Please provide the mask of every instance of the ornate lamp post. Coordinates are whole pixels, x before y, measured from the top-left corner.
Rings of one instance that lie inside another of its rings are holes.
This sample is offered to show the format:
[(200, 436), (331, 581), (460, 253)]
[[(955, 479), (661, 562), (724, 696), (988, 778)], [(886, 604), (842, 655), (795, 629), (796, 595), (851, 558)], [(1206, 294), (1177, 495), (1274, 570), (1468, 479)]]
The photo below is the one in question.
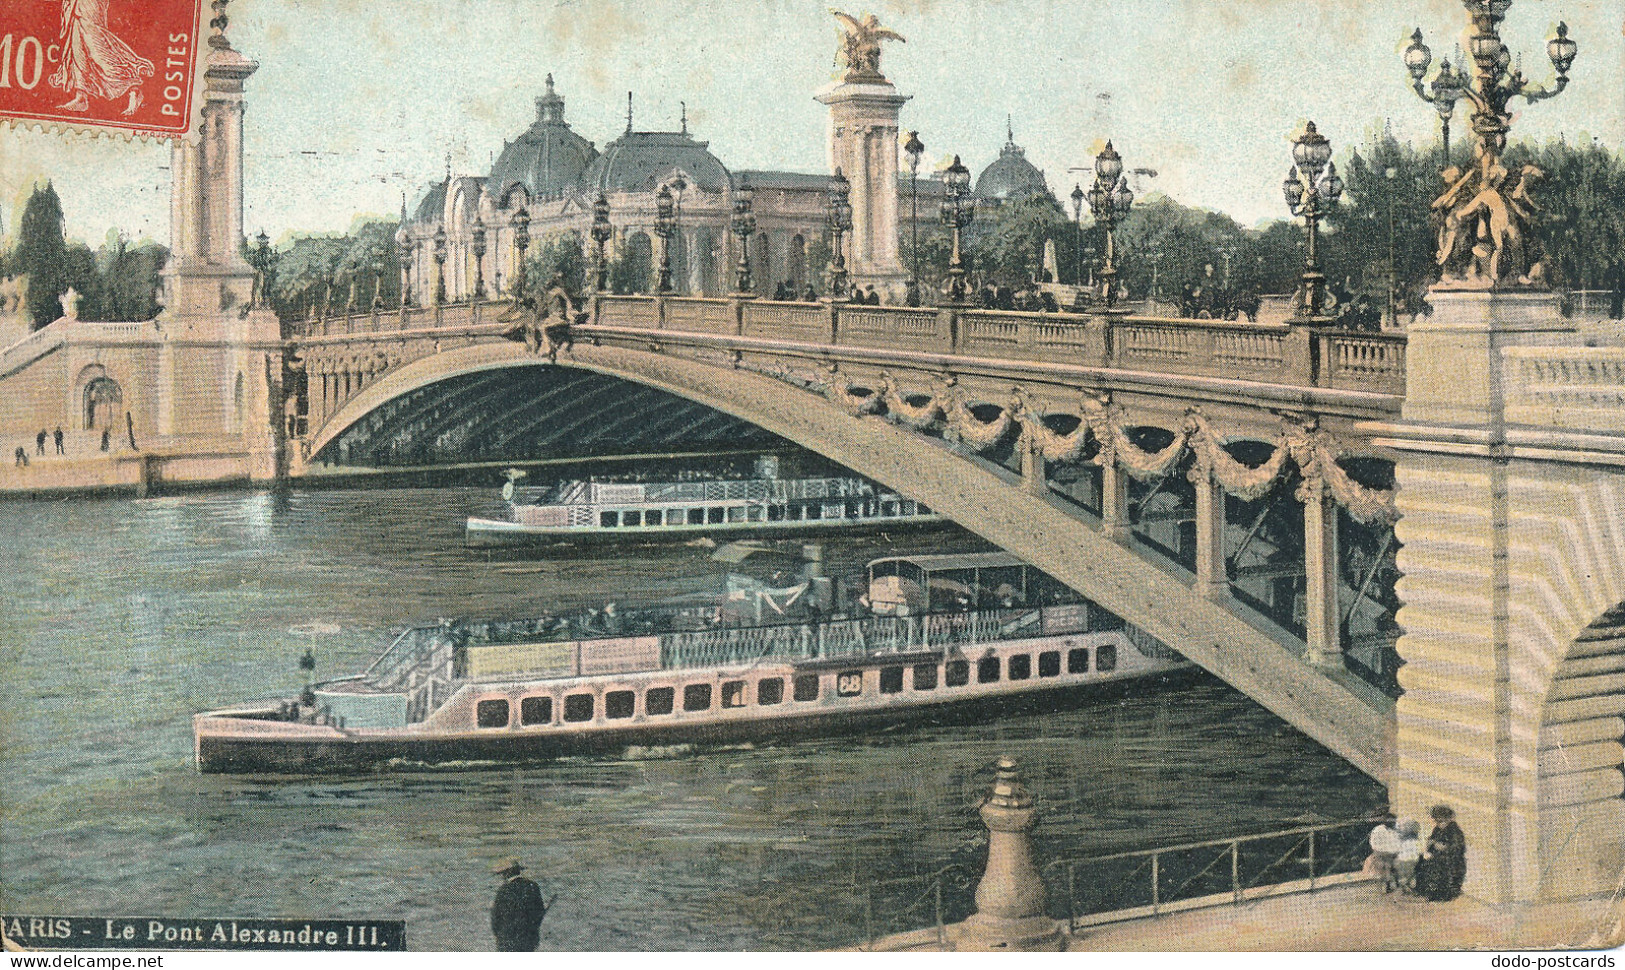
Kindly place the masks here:
[(433, 236), (433, 256), (436, 266), (435, 292), (434, 301), (437, 306), (446, 303), (446, 290), (444, 276), (444, 267), (447, 255), (447, 237), (444, 226), (440, 225)]
[(1109, 141), (1095, 160), (1096, 179), (1087, 195), (1093, 217), (1104, 229), (1105, 240), (1104, 259), (1100, 275), (1100, 284), (1105, 304), (1109, 308), (1115, 305), (1117, 294), (1115, 279), (1118, 272), (1115, 233), (1118, 220), (1128, 214), (1134, 200), (1123, 174), (1122, 158)]
[(593, 205), (593, 218), (590, 233), (595, 245), (594, 280), (594, 290), (599, 293), (608, 292), (608, 265), (605, 246), (615, 232), (609, 218), (610, 210), (605, 194), (600, 191)]
[(911, 275), (910, 286), (915, 289), (919, 283), (919, 268), (918, 199), (918, 188), (917, 173), (920, 160), (925, 148), (916, 131), (910, 131), (903, 149), (908, 159), (908, 164), (911, 177)]
[[(1492, 287), (1508, 276), (1523, 283), (1540, 282), (1528, 261), (1527, 249), (1515, 240), (1533, 235), (1525, 172), (1511, 173), (1500, 163), (1511, 121), (1510, 102), (1520, 96), (1530, 104), (1557, 96), (1566, 88), (1578, 45), (1568, 37), (1567, 23), (1559, 23), (1546, 51), (1556, 73), (1551, 88), (1530, 86), (1500, 37), (1498, 28), (1513, 0), (1463, 0), (1473, 26), (1467, 46), (1477, 71), (1471, 79), (1441, 63), (1440, 81), (1450, 74), (1442, 93), (1449, 100), (1465, 100), (1473, 106), (1474, 166), (1458, 174), (1434, 207), (1444, 209), (1445, 223), (1438, 260), (1447, 279)], [(1445, 118), (1437, 79), (1431, 99), (1423, 91), (1422, 83), (1432, 59), (1418, 28), (1403, 55), (1418, 95), (1435, 103)], [(1469, 231), (1480, 222), (1483, 192), (1498, 194), (1514, 225), (1510, 231), (1486, 234)]]
[(661, 240), (661, 250), (656, 289), (659, 294), (669, 294), (672, 290), (670, 240), (677, 226), (672, 190), (663, 184), (656, 194), (656, 213), (654, 231)]
[(852, 229), (852, 207), (850, 203), (850, 183), (843, 174), (841, 168), (837, 168), (829, 183), (827, 220), (833, 238), (832, 255), (829, 267), (830, 290), (829, 297), (831, 301), (838, 302), (846, 301), (850, 297), (848, 275), (844, 254), (844, 234)]
[(401, 276), (400, 307), (405, 308), (411, 306), (414, 301), (411, 285), (411, 273), (416, 243), (403, 222), (396, 235)]
[(1450, 124), (1456, 102), (1463, 97), (1462, 92), (1469, 86), (1470, 78), (1460, 67), (1452, 67), (1448, 59), (1441, 60), (1439, 71), (1430, 87), (1423, 84), (1432, 60), (1431, 52), (1422, 41), (1422, 34), (1419, 28), (1412, 34), (1412, 43), (1404, 50), (1403, 58), (1412, 78), (1414, 92), (1423, 100), (1433, 105), (1440, 116), (1444, 160), (1448, 166), (1450, 157)]
[(749, 259), (749, 242), (756, 229), (756, 220), (752, 210), (754, 191), (748, 181), (742, 180), (733, 192), (733, 211), (730, 229), (739, 239), (740, 253), (736, 273), (735, 290), (738, 295), (747, 296), (752, 294), (752, 277)]
[(527, 207), (522, 206), (510, 217), (510, 225), (513, 231), (513, 241), (517, 255), (513, 283), (513, 294), (516, 302), (524, 300), (527, 286), (526, 255), (530, 241), (529, 229), (530, 219)]
[(472, 231), (473, 252), (476, 263), (476, 280), (472, 298), (476, 301), (484, 300), (487, 295), (485, 289), (483, 271), (483, 261), (487, 251), (487, 235), (485, 226), (482, 218), (476, 213)]
[(1076, 184), (1070, 196), (1074, 215), (1075, 241), (1075, 285), (1081, 284), (1083, 279), (1083, 232), (1081, 222), (1081, 213), (1085, 195), (1080, 184)]
[(960, 304), (966, 300), (966, 272), (962, 258), (961, 233), (974, 219), (974, 202), (970, 194), (970, 173), (957, 155), (943, 176), (945, 196), (939, 212), (943, 225), (952, 229), (952, 249), (948, 273), (949, 303)]
[(269, 305), (268, 289), (269, 283), (269, 269), (271, 261), (268, 236), (262, 229), (255, 238), (256, 246), (253, 263), (257, 276), (250, 309), (260, 309)]
[(1331, 206), (1336, 205), (1344, 186), (1330, 159), (1332, 152), (1330, 142), (1317, 131), (1312, 121), (1306, 125), (1305, 132), (1294, 142), (1293, 163), (1283, 184), (1283, 192), (1290, 212), (1305, 219), (1307, 245), (1305, 271), (1302, 276), (1302, 314), (1311, 318), (1321, 316), (1324, 308), (1325, 278), (1320, 269), (1318, 246), (1319, 221)]
[(383, 309), (384, 305), (381, 294), (384, 269), (384, 258), (381, 253), (374, 256), (371, 267), (374, 275), (374, 290), (371, 307), (374, 312)]

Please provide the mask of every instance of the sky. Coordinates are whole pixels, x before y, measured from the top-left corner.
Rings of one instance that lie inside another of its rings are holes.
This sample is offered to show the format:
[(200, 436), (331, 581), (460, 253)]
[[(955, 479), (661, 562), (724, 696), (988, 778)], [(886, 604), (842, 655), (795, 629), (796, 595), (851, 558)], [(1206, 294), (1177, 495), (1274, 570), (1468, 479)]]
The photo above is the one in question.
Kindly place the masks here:
[[(825, 109), (812, 95), (834, 77), (837, 26), (824, 0), (234, 0), (228, 11), (232, 42), (262, 66), (247, 84), (245, 229), (285, 240), (290, 233), (346, 231), (358, 217), (397, 215), (403, 191), (414, 206), (428, 182), (442, 178), (447, 152), (458, 174), (484, 174), (505, 143), (531, 124), (545, 74), (553, 73), (573, 129), (602, 147), (625, 129), (626, 93), (631, 90), (638, 130), (676, 129), (684, 101), (691, 130), (730, 168), (825, 172)], [(1460, 42), (1467, 20), (1460, 0), (871, 0), (849, 12), (871, 10), (908, 41), (886, 45), (881, 67), (903, 95), (902, 128), (919, 130), (929, 168), (958, 153), (975, 173), (994, 159), (1005, 140), (1006, 120), (1057, 196), (1065, 196), (1108, 137), (1130, 166), (1153, 169), (1136, 187), (1230, 214), (1246, 225), (1286, 216), (1280, 194), (1292, 139), (1311, 118), (1341, 154), (1368, 141), (1387, 121), (1399, 139), (1424, 146), (1438, 139), (1438, 115), (1414, 96), (1399, 53), (1419, 26), (1439, 59)], [(0, 226), (8, 235), (33, 182), (49, 176), (62, 197), (69, 236), (97, 246), (111, 230), (168, 242), (168, 144), (0, 128)], [(1515, 0), (1502, 34), (1536, 84), (1552, 77), (1543, 43), (1562, 19), (1580, 46), (1568, 91), (1554, 100), (1517, 108), (1512, 137), (1625, 147), (1625, 12), (1616, 0)], [(1452, 137), (1467, 131), (1465, 112), (1458, 108)]]

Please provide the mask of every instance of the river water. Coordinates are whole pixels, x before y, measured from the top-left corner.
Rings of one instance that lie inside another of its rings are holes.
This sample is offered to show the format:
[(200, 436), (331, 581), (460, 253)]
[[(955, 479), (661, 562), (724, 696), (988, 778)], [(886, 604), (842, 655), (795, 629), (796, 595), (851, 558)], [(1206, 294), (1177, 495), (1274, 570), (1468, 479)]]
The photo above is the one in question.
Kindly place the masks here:
[[(8, 553), (0, 590), (0, 912), (139, 916), (405, 919), (410, 949), (489, 949), (490, 861), (516, 854), (558, 900), (544, 927), (544, 949), (812, 949), (854, 944), (872, 930), (930, 924), (923, 875), (951, 865), (978, 871), (985, 842), (975, 811), (1001, 753), (1020, 760), (1045, 813), (1034, 838), (1041, 862), (1365, 816), (1383, 805), (1383, 789), (1238, 693), (1210, 679), (1091, 704), (1066, 714), (771, 746), (564, 761), (548, 765), (341, 778), (202, 777), (193, 769), (189, 717), (201, 709), (298, 690), (297, 657), (314, 647), (323, 677), (359, 669), (404, 625), (444, 616), (505, 616), (613, 600), (627, 604), (681, 592), (729, 569), (698, 548), (646, 549), (573, 561), (491, 558), (462, 548), (462, 517), (496, 511), (491, 489), (436, 488), (282, 493), (224, 492), (138, 500), (0, 503), (0, 533)], [(901, 548), (973, 548), (971, 537), (953, 532), (829, 542), (826, 569), (834, 575)], [(947, 906), (962, 914), (969, 894), (959, 889)]]

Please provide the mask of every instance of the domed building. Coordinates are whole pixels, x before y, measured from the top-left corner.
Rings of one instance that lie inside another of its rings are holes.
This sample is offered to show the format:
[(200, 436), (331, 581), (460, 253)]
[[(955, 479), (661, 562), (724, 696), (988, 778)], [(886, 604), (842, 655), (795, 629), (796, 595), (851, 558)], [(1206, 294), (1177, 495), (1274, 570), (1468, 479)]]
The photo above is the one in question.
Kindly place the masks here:
[(799, 292), (810, 282), (818, 286), (820, 268), (806, 266), (807, 247), (823, 233), (828, 176), (782, 172), (733, 172), (688, 130), (686, 111), (679, 131), (634, 130), (629, 95), (627, 129), (600, 150), (573, 130), (565, 120), (565, 104), (549, 74), (533, 125), (503, 147), (489, 173), (482, 176), (454, 176), (449, 168), (444, 179), (427, 187), (409, 218), (403, 209), (402, 245), (411, 249), (408, 285), (416, 303), (432, 303), (436, 278), (436, 245), (444, 246), (443, 278), (447, 301), (507, 295), (517, 273), (516, 219), (523, 210), (532, 246), (542, 246), (573, 232), (591, 260), (592, 206), (601, 192), (608, 204), (614, 233), (606, 247), (607, 257), (624, 265), (617, 278), (623, 289), (645, 291), (653, 287), (655, 195), (663, 186), (673, 194), (678, 230), (670, 243), (675, 293), (722, 295), (733, 288), (738, 240), (728, 231), (735, 189), (748, 183), (753, 190), (757, 231), (750, 243), (756, 291), (769, 293), (781, 282), (788, 282)]
[(1024, 149), (1014, 143), (1013, 130), (1007, 121), (1007, 140), (998, 157), (981, 172), (976, 181), (973, 192), (979, 203), (1001, 204), (1037, 196), (1053, 197), (1045, 178), (1044, 173), (1027, 160)]

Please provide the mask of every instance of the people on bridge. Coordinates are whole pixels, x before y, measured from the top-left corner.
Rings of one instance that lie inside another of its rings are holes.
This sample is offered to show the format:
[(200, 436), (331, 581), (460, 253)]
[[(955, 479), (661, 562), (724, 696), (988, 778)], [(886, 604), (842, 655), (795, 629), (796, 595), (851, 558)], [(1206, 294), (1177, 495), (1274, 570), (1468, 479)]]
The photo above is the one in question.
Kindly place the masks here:
[(817, 292), (810, 281), (806, 286), (802, 296), (803, 302), (816, 302), (818, 298)]
[(1417, 865), (1415, 878), (1416, 892), (1432, 901), (1449, 901), (1459, 897), (1466, 872), (1466, 845), (1463, 831), (1455, 820), (1455, 812), (1447, 806), (1437, 805), (1429, 811), (1435, 824)]
[(59, 425), (54, 431), (53, 436), (56, 455), (65, 455), (64, 442), (64, 431)]
[(500, 952), (533, 952), (539, 945), (540, 928), (548, 907), (543, 900), (538, 883), (521, 875), (526, 867), (514, 858), (501, 860), (491, 871), (505, 880), (497, 891), (491, 912), (491, 927)]

